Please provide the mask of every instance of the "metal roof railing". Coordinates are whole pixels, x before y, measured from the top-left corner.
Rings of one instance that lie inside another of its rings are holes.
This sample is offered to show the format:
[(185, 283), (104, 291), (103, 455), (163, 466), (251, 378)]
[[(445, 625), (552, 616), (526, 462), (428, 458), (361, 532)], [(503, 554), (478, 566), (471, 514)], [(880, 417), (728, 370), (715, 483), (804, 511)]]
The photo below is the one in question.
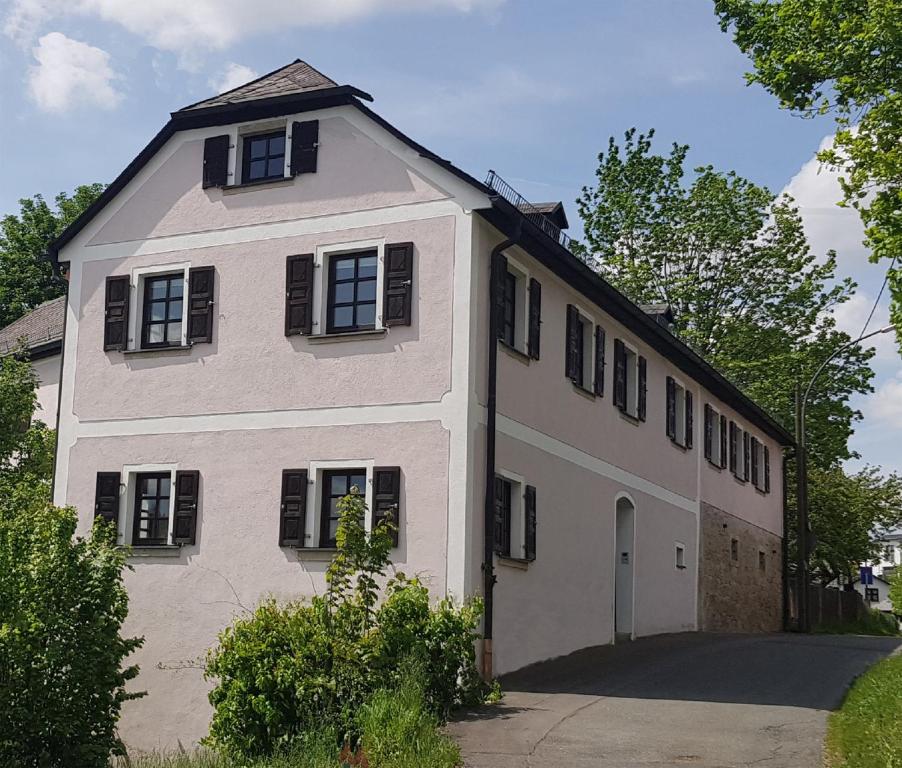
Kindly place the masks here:
[(487, 187), (520, 210), (523, 215), (542, 230), (548, 236), (570, 251), (572, 239), (567, 235), (554, 223), (534, 206), (494, 171), (490, 170), (484, 183)]

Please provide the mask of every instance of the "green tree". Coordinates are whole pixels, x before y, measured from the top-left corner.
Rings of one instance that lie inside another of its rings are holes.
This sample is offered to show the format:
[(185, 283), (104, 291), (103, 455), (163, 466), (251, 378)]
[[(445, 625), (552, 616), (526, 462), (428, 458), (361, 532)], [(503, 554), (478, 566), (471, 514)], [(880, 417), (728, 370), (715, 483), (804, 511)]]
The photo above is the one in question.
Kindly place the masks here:
[[(720, 172), (709, 166), (698, 169), (689, 181), (684, 166), (688, 146), (674, 144), (666, 157), (651, 151), (653, 132), (638, 135), (634, 129), (627, 131), (622, 149), (612, 137), (606, 152), (600, 153), (595, 186), (585, 188), (577, 202), (584, 225), (585, 242), (577, 246), (577, 254), (636, 303), (667, 302), (676, 312), (674, 331), (791, 431), (793, 426), (795, 382), (807, 381), (824, 359), (850, 337), (836, 329), (832, 310), (851, 296), (855, 286), (850, 280), (835, 279), (835, 253), (820, 259), (810, 251), (798, 213), (789, 197), (776, 199), (770, 191), (730, 172)], [(847, 441), (860, 414), (847, 404), (851, 394), (870, 391), (872, 351), (853, 345), (829, 365), (819, 379), (808, 405), (809, 445), (811, 465), (826, 469), (851, 456)]]
[(890, 585), (889, 598), (895, 614), (902, 616), (902, 569), (897, 569), (891, 578)]
[(56, 210), (52, 209), (40, 194), (20, 200), (20, 211), (18, 215), (7, 215), (0, 219), (0, 328), (8, 325), (41, 303), (65, 293), (65, 282), (54, 276), (49, 261), (45, 258), (49, 244), (91, 204), (96, 200), (105, 187), (102, 183), (78, 186), (72, 195), (61, 193), (55, 197)]
[(860, 563), (873, 559), (878, 555), (879, 544), (873, 540), (875, 529), (893, 528), (902, 523), (902, 477), (892, 473), (884, 477), (877, 468), (867, 467), (855, 473), (846, 473), (839, 466), (826, 470), (816, 469), (811, 472), (809, 497), (812, 529), (817, 533), (817, 541), (812, 557), (812, 571), (825, 585), (840, 576), (854, 577)]
[(752, 60), (755, 71), (747, 75), (748, 82), (761, 84), (779, 99), (781, 106), (806, 117), (830, 113), (835, 116), (837, 131), (833, 148), (820, 153), (822, 161), (841, 170), (844, 203), (860, 211), (873, 260), (890, 259), (889, 281), (894, 298), (893, 317), (902, 350), (902, 150), (902, 3), (898, 0), (714, 0), (723, 31), (733, 30), (735, 42)]

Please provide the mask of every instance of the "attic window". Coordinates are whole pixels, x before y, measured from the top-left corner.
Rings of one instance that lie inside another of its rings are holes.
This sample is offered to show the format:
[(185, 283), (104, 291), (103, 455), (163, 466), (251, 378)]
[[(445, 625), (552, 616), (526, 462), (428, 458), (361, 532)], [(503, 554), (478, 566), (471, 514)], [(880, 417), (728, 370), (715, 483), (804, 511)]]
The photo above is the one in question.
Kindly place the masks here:
[(285, 130), (275, 132), (245, 136), (243, 141), (242, 162), (242, 183), (284, 178), (285, 174), (285, 157), (286, 141)]

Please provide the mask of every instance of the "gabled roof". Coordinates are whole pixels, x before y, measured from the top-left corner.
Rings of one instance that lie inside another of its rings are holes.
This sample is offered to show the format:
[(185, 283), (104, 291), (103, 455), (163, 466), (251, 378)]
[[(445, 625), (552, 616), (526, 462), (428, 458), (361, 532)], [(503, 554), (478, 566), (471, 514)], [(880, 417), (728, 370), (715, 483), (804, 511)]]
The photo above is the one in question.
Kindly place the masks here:
[(58, 353), (61, 349), (65, 312), (65, 297), (59, 297), (40, 304), (27, 314), (0, 330), (0, 356), (7, 354), (16, 348), (20, 340), (24, 339), (26, 347), (36, 356), (44, 356)]
[(559, 229), (568, 229), (569, 225), (563, 205), (561, 201), (530, 203), (529, 206), (533, 210), (545, 216), (555, 224)]
[(297, 59), (295, 61), (249, 82), (218, 95), (184, 107), (180, 112), (281, 96), (289, 96), (319, 90), (338, 87), (337, 83), (304, 61)]

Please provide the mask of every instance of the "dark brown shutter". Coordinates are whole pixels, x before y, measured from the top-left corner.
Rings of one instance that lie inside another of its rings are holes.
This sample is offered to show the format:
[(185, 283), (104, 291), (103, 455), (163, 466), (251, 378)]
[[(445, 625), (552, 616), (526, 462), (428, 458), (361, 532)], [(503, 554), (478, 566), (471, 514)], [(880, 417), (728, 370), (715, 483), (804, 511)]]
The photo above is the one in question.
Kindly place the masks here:
[(400, 521), (400, 511), (401, 472), (400, 467), (375, 467), (374, 471), (373, 518), (373, 528), (385, 520), (390, 520), (394, 527), (392, 534), (393, 545), (397, 548), (399, 541)]
[(119, 506), (120, 472), (98, 472), (96, 476), (95, 499), (95, 517), (100, 517), (114, 525), (118, 523)]
[(646, 420), (647, 406), (647, 362), (646, 358), (640, 355), (638, 358), (638, 392), (637, 415), (639, 420), (644, 422)]
[(727, 420), (724, 415), (720, 415), (720, 452), (719, 463), (721, 468), (726, 468), (728, 460), (728, 445), (727, 424)]
[(536, 359), (540, 358), (541, 314), (541, 284), (536, 279), (531, 278), (529, 284), (529, 305), (528, 328), (528, 354), (530, 358)]
[(105, 299), (104, 350), (125, 350), (127, 346), (130, 287), (128, 276), (111, 276), (106, 278)]
[(737, 467), (738, 439), (737, 428), (734, 422), (730, 420), (729, 425), (729, 470), (738, 476), (738, 471)]
[(747, 432), (743, 432), (743, 479), (748, 482), (750, 475), (750, 437)]
[(528, 484), (525, 488), (525, 494), (524, 498), (525, 506), (525, 548), (524, 556), (526, 560), (531, 561), (536, 560), (536, 529), (537, 525), (536, 514), (536, 488)]
[(204, 189), (212, 187), (223, 187), (228, 185), (228, 170), (229, 150), (231, 141), (229, 135), (221, 135), (205, 139), (204, 150), (202, 185)]
[(285, 469), (282, 473), (279, 536), (279, 546), (288, 547), (303, 547), (306, 525), (306, 507), (308, 483), (308, 473), (306, 469)]
[(675, 440), (676, 436), (676, 407), (675, 382), (672, 377), (666, 376), (666, 434), (671, 440)]
[(579, 378), (578, 363), (579, 365), (579, 335), (578, 331), (579, 315), (577, 308), (573, 305), (568, 304), (566, 311), (566, 376), (574, 382)]
[(595, 326), (595, 340), (594, 381), (593, 387), (595, 395), (602, 396), (604, 392), (605, 352), (605, 345), (606, 335), (604, 329), (600, 326)]
[(685, 447), (690, 450), (693, 445), (694, 416), (693, 411), (693, 395), (691, 391), (686, 390), (685, 395)]
[(175, 479), (175, 492), (173, 538), (173, 544), (194, 544), (198, 501), (200, 476), (197, 470), (191, 471), (177, 471)]
[(750, 442), (750, 454), (751, 476), (752, 481), (755, 487), (759, 488), (759, 479), (758, 441), (755, 437), (751, 437)]
[(385, 327), (406, 325), (411, 326), (414, 247), (412, 242), (385, 245), (385, 265), (383, 307), (383, 323)]
[(504, 555), (509, 551), (506, 545), (505, 540), (504, 511), (503, 506), (503, 482), (502, 478), (496, 476), (494, 482), (494, 504), (493, 527), (493, 551), (500, 555)]
[(189, 273), (189, 283), (187, 339), (188, 343), (212, 343), (213, 329), (215, 268), (211, 266), (190, 268)]
[(705, 402), (703, 411), (704, 413), (704, 457), (709, 460), (713, 457), (713, 411), (709, 404)]
[(292, 122), (291, 151), (290, 169), (292, 175), (317, 172), (318, 137), (319, 129), (318, 119), (313, 121)]
[(615, 406), (622, 410), (626, 410), (626, 365), (625, 350), (623, 342), (619, 339), (614, 339), (614, 393), (613, 402)]
[(492, 290), (494, 297), (494, 305), (496, 337), (503, 340), (504, 336), (504, 302), (505, 284), (507, 272), (507, 258), (502, 254), (496, 254), (490, 268), (490, 278), (492, 281)]
[(305, 254), (292, 256), (287, 257), (286, 286), (285, 336), (302, 334), (307, 335), (312, 332), (312, 313), (314, 254)]
[(764, 467), (764, 489), (765, 493), (769, 493), (771, 489), (770, 486), (770, 468), (769, 449), (767, 445), (764, 445), (763, 449)]

